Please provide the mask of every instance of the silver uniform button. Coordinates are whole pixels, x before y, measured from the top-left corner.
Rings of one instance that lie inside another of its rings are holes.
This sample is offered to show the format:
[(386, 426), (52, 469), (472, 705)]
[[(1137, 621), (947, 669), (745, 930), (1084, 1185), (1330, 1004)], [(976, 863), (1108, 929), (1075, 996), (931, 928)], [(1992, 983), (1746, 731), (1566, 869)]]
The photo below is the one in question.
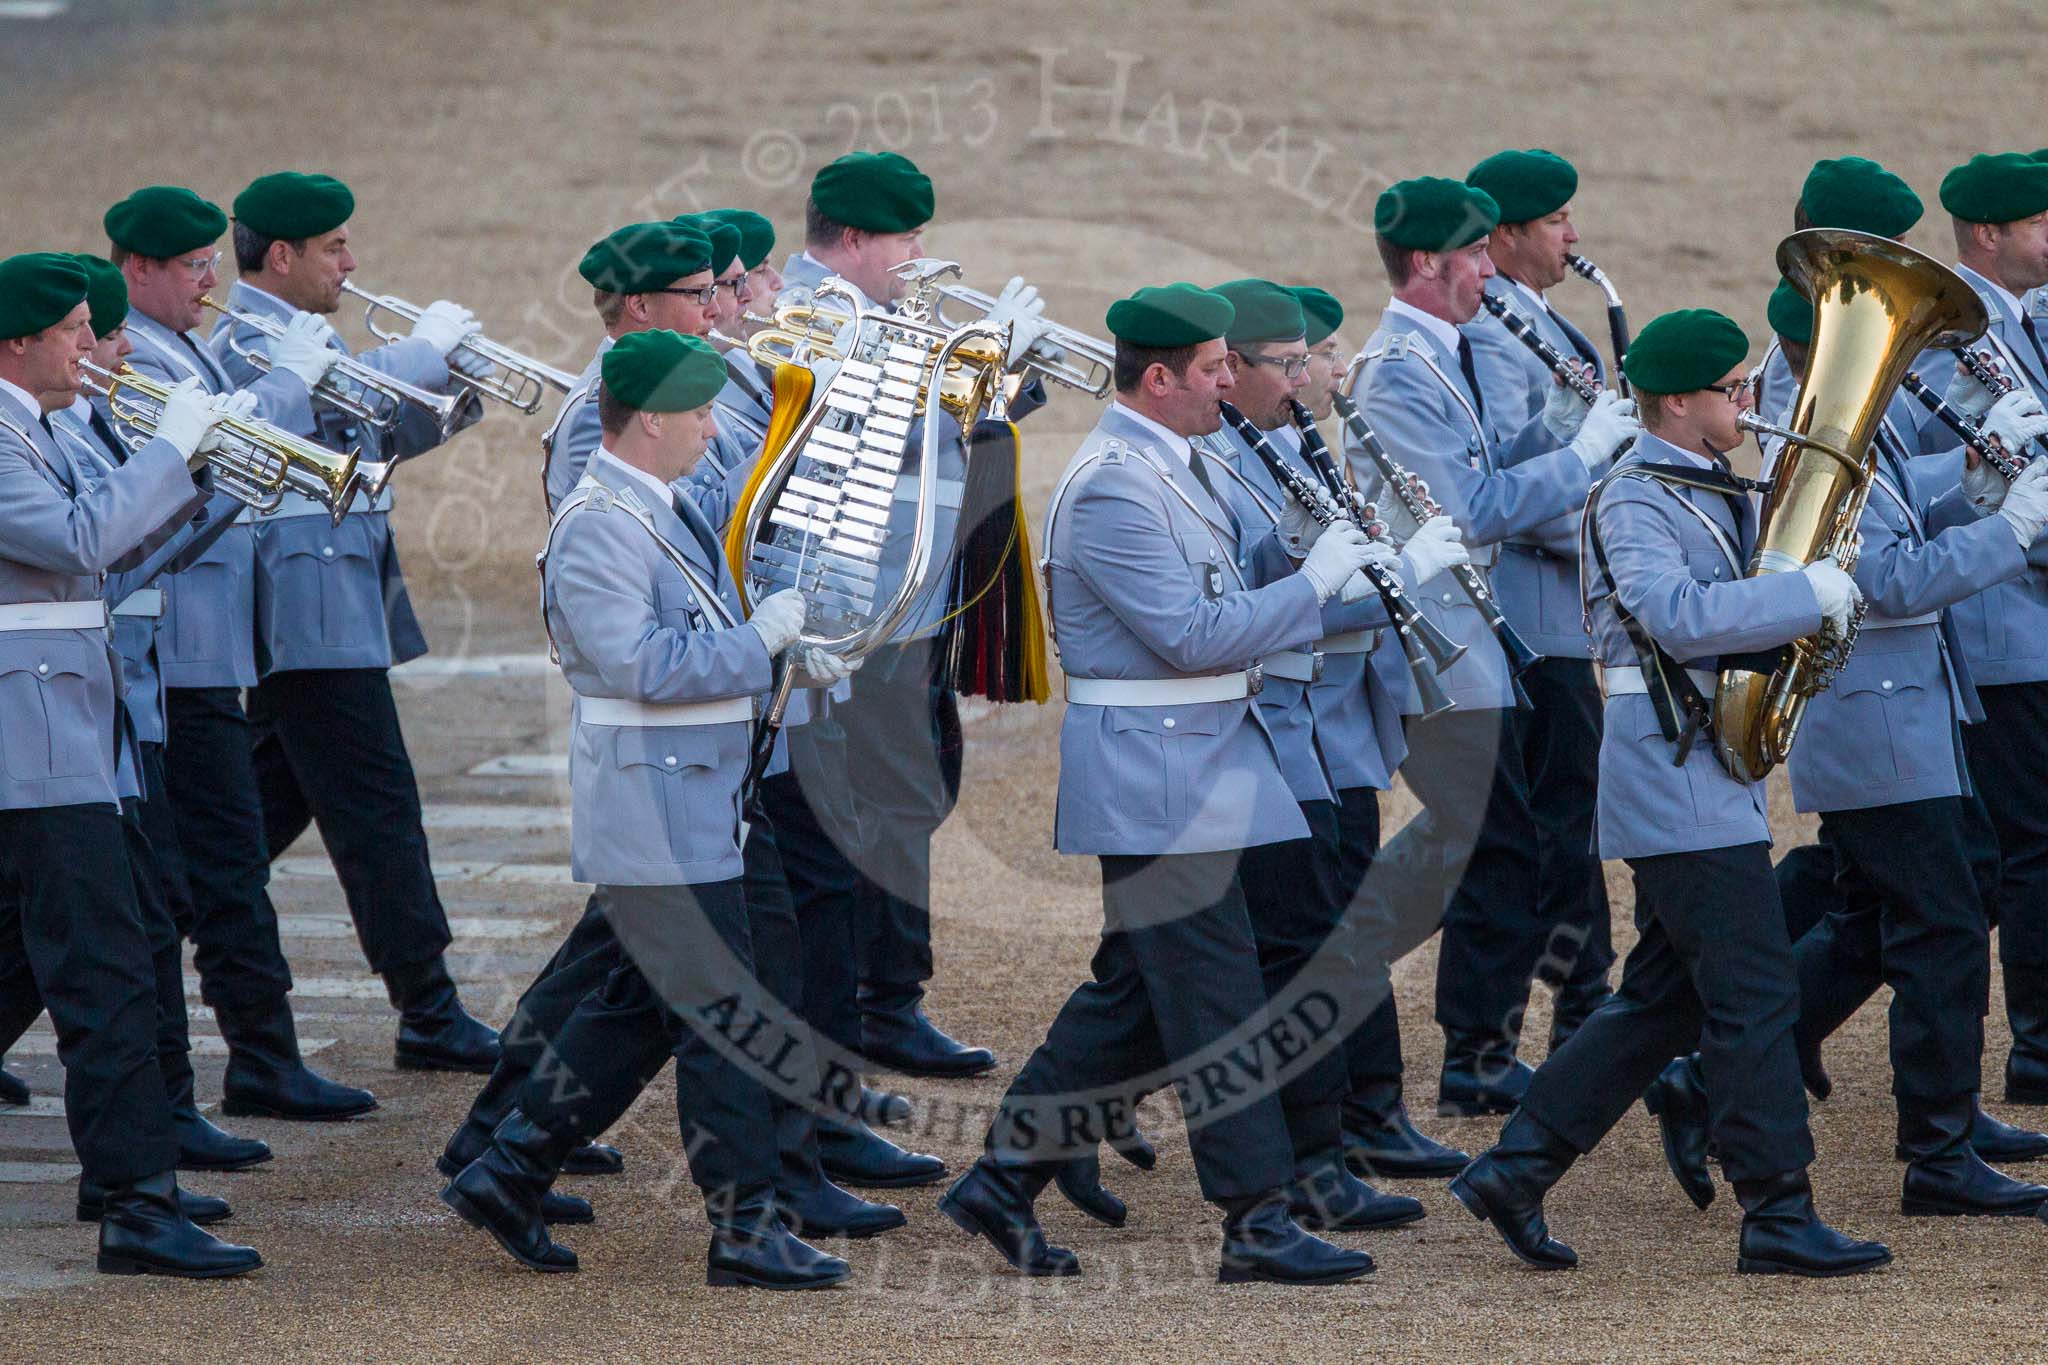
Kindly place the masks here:
[(1165, 728), (1170, 729), (1175, 727), (1176, 723), (1174, 719), (1169, 717), (1164, 719), (1163, 724)]
[(664, 765), (672, 767), (677, 765), (678, 761), (677, 757), (673, 755), (669, 755), (664, 758)]
[(49, 667), (47, 663), (39, 663), (37, 667), (37, 671), (39, 675), (47, 675), (49, 671)]
[(331, 559), (334, 555), (334, 550), (332, 546), (324, 546), (321, 551), (322, 557)]
[(1889, 678), (1881, 681), (1881, 688), (1885, 690), (1891, 690), (1895, 684)]

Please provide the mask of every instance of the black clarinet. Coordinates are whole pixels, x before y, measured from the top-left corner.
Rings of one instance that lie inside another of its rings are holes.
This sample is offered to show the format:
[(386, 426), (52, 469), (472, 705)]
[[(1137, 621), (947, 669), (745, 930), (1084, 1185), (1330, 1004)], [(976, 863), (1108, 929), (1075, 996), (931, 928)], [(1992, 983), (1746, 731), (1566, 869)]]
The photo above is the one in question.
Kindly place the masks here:
[[(1411, 670), (1425, 718), (1455, 706), (1436, 681), (1435, 675), (1454, 665), (1466, 650), (1432, 624), (1408, 599), (1399, 578), (1377, 563), (1367, 563), (1362, 570), (1381, 598)], [(1343, 507), (1285, 461), (1264, 434), (1231, 403), (1218, 400), (1222, 416), (1266, 466), (1277, 482), (1320, 526), (1327, 527), (1350, 516)]]
[[(1426, 486), (1418, 493), (1407, 470), (1392, 459), (1354, 403), (1343, 394), (1334, 394), (1340, 417), (1350, 435), (1364, 448), (1392, 492), (1419, 526), (1442, 510), (1427, 498)], [(1499, 608), (1486, 577), (1470, 563), (1452, 566), (1449, 572), (1482, 617), (1503, 651), (1513, 676), (1519, 678), (1538, 659)], [(1364, 506), (1362, 497), (1338, 467), (1307, 407), (1291, 399), (1294, 422), (1301, 433), (1306, 456), (1335, 494), (1348, 497), (1355, 507)]]
[[(1993, 395), (1994, 401), (2018, 389), (2021, 382), (2009, 378), (1992, 365), (1983, 354), (1968, 346), (1952, 347), (1952, 352), (1976, 381)], [(2035, 438), (2043, 453), (2048, 453), (2048, 434)]]
[[(1495, 296), (1482, 294), (1480, 301), (1483, 308), (1501, 321), (1510, 334), (1534, 354), (1590, 408), (1598, 400), (1601, 391), (1598, 385), (1586, 376), (1580, 364), (1565, 357), (1541, 337), (1532, 325)], [(1615, 450), (1615, 459), (1626, 453), (1634, 443), (1633, 436)]]
[(2024, 469), (2024, 462), (2009, 453), (1983, 429), (1982, 423), (1950, 404), (1915, 373), (1908, 373), (1901, 381), (1901, 389), (1917, 400), (1948, 427), (1974, 452), (2009, 482), (2015, 480)]
[(1570, 269), (1599, 288), (1606, 299), (1606, 311), (1614, 357), (1613, 371), (1618, 394), (1625, 398), (1630, 396), (1630, 389), (1622, 367), (1630, 340), (1628, 323), (1619, 293), (1605, 274), (1597, 265), (1581, 255), (1567, 253), (1563, 259)]

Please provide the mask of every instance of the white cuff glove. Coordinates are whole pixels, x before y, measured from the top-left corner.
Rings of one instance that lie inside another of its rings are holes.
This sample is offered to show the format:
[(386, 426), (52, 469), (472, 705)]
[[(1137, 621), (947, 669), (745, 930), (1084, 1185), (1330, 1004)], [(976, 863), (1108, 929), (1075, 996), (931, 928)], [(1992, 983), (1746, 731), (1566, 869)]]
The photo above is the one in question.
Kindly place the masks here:
[[(1990, 391), (1958, 360), (1955, 367), (1955, 373), (1945, 395), (1948, 402), (1970, 417), (1983, 418), (1993, 407), (1996, 401)], [(1986, 357), (1988, 363), (1995, 373), (2002, 371), (1996, 358)]]
[(2030, 548), (2048, 525), (2048, 457), (2035, 457), (2011, 484), (1996, 514), (2010, 525), (2023, 549)]
[(339, 352), (329, 348), (328, 339), (334, 332), (322, 317), (300, 310), (286, 324), (282, 333), (271, 348), (273, 369), (281, 369), (297, 375), (309, 390), (316, 386), (339, 357)]
[(1568, 443), (1575, 438), (1589, 410), (1573, 389), (1561, 380), (1554, 379), (1547, 394), (1541, 419), (1545, 429), (1560, 442)]
[(1974, 467), (1966, 464), (1960, 479), (1961, 489), (1966, 499), (1979, 517), (1988, 516), (1997, 510), (2005, 497), (2008, 486), (2006, 481), (1989, 462), (1980, 460)]
[(497, 375), (497, 366), (477, 353), (459, 347), (446, 358), (450, 368), (473, 380), (485, 380)]
[(1846, 633), (1852, 611), (1862, 603), (1862, 595), (1851, 576), (1845, 572), (1831, 559), (1825, 558), (1806, 565), (1802, 571), (1813, 590), (1823, 617), (1833, 624), (1839, 633)]
[(195, 464), (195, 458), (220, 415), (214, 408), (213, 397), (206, 392), (197, 378), (188, 378), (172, 388), (166, 396), (155, 426), (155, 437), (171, 444), (189, 464)]
[(255, 393), (244, 390), (231, 394), (213, 396), (209, 405), (216, 416), (197, 448), (197, 454), (207, 454), (219, 448), (223, 439), (218, 423), (227, 420), (245, 421), (254, 416), (258, 401)]
[(1036, 287), (1027, 284), (1021, 276), (1011, 278), (997, 297), (984, 321), (990, 325), (1000, 327), (1007, 324), (1011, 327), (1011, 340), (1007, 355), (1007, 367), (1015, 369), (1027, 351), (1044, 336), (1047, 329), (1043, 317), (1045, 305)]
[(801, 593), (794, 588), (779, 590), (758, 602), (746, 623), (759, 634), (770, 657), (779, 655), (799, 638), (805, 619), (807, 605)]
[(424, 309), (411, 330), (410, 336), (428, 341), (444, 359), (468, 336), (481, 329), (470, 311), (450, 301), (438, 300)]
[(1427, 583), (1452, 567), (1471, 563), (1469, 552), (1462, 542), (1462, 531), (1448, 515), (1439, 514), (1421, 525), (1408, 541), (1403, 552), (1408, 561), (1411, 577), (1417, 586)]
[(1377, 592), (1376, 584), (1366, 573), (1364, 569), (1376, 564), (1391, 573), (1398, 573), (1398, 566), (1401, 556), (1393, 547), (1380, 540), (1369, 540), (1366, 565), (1346, 580), (1340, 592), (1340, 601), (1345, 605), (1351, 605)]
[(1612, 390), (1603, 390), (1587, 414), (1569, 447), (1591, 472), (1597, 472), (1641, 431), (1634, 400), (1621, 398)]
[(1283, 543), (1293, 557), (1299, 558), (1307, 554), (1324, 529), (1307, 508), (1290, 496), (1285, 503), (1277, 529)]
[(2028, 389), (2018, 389), (1997, 400), (1983, 417), (1983, 428), (1987, 435), (1996, 437), (2009, 453), (2020, 455), (2041, 435), (2048, 432), (2048, 412), (2044, 412), (2040, 399)]
[(813, 686), (829, 687), (848, 677), (860, 668), (861, 660), (848, 660), (817, 646), (807, 646), (801, 652), (801, 669)]
[(1371, 542), (1359, 528), (1348, 520), (1339, 520), (1323, 530), (1299, 570), (1314, 584), (1320, 602), (1325, 602), (1347, 582), (1371, 557)]

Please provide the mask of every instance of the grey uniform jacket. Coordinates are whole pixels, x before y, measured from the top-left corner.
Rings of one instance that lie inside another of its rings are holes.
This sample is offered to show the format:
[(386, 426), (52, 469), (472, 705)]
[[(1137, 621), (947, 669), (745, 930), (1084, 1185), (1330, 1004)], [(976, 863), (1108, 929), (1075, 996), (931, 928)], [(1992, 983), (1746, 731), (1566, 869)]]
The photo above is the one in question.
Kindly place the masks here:
[[(1587, 511), (1596, 519), (1613, 582), (1589, 570), (1590, 613), (1596, 656), (1607, 669), (1639, 667), (1639, 660), (1615, 612), (1615, 597), (1674, 661), (1706, 675), (1717, 671), (1718, 656), (1773, 648), (1818, 630), (1821, 618), (1815, 594), (1801, 573), (1744, 578), (1759, 522), (1753, 499), (1665, 485), (1626, 473), (1641, 462), (1709, 468), (1706, 458), (1677, 449), (1645, 432), (1600, 486)], [(1636, 858), (1770, 841), (1763, 782), (1739, 783), (1720, 766), (1707, 735), (1694, 744), (1683, 767), (1674, 766), (1675, 746), (1662, 735), (1649, 695), (1617, 692), (1610, 681), (1599, 760), (1595, 850), (1604, 858)], [(1702, 689), (1711, 700), (1712, 678)]]
[(561, 404), (554, 421), (543, 439), (543, 488), (550, 517), (581, 478), (592, 453), (602, 445), (602, 431), (598, 412), (597, 395), (603, 358), (615, 341), (608, 335), (600, 340), (595, 354)]
[[(1247, 670), (1268, 652), (1300, 646), (1322, 632), (1315, 587), (1299, 573), (1255, 589), (1241, 577), (1237, 527), (1163, 441), (1113, 407), (1104, 413), (1066, 469), (1048, 513), (1046, 571), (1048, 603), (1061, 664), (1069, 678), (1172, 679)], [(1305, 837), (1308, 831), (1257, 706), (1247, 699), (1160, 705), (1068, 705), (1063, 719), (1055, 845), (1062, 853), (1140, 855), (1228, 850)]]
[[(1517, 433), (1521, 423), (1507, 420), (1512, 402), (1481, 407), (1466, 384), (1456, 353), (1397, 314), (1390, 314), (1366, 344), (1367, 362), (1352, 396), (1392, 457), (1426, 482), (1434, 499), (1462, 530), (1475, 564), (1487, 567), (1494, 557), (1489, 548), (1582, 505), (1592, 481), (1584, 464), (1570, 450), (1557, 450), (1506, 467), (1496, 460), (1496, 449)], [(1501, 709), (1515, 704), (1505, 657), (1480, 614), (1449, 576), (1442, 576), (1417, 596), (1424, 613), (1468, 652), (1439, 679), (1451, 700), (1466, 709)], [(1378, 474), (1362, 451), (1350, 455), (1360, 484), (1370, 493), (1379, 486)], [(1403, 680), (1404, 711), (1416, 709)], [(1388, 666), (1381, 675), (1391, 683), (1398, 677)]]
[(24, 628), (0, 630), (0, 810), (117, 803), (117, 725), (120, 667), (104, 625), (104, 574), (147, 554), (188, 520), (205, 501), (176, 447), (151, 440), (120, 469), (87, 484), (73, 460), (14, 395), (0, 395), (0, 603), (13, 607), (71, 603), (102, 609), (97, 621)]
[[(255, 537), (244, 513), (243, 521), (224, 533), (210, 550), (191, 566), (162, 580), (164, 613), (158, 628), (158, 653), (165, 686), (176, 688), (249, 687), (259, 679), (255, 650)], [(127, 363), (140, 374), (171, 384), (197, 377), (208, 393), (233, 393), (239, 386), (201, 338), (177, 333), (139, 312), (130, 312), (125, 329), (135, 347)], [(295, 433), (311, 429), (312, 413), (307, 387), (292, 373), (276, 372), (245, 385), (259, 399), (255, 415)]]
[[(597, 724), (586, 713), (590, 697), (658, 705), (753, 697), (770, 685), (771, 661), (759, 634), (742, 622), (738, 598), (722, 555), (708, 554), (673, 506), (650, 505), (649, 490), (606, 459), (598, 459), (557, 517), (543, 571), (543, 609), (564, 676), (578, 698), (570, 751), (572, 795), (572, 874), (578, 881), (617, 885), (672, 885), (723, 881), (741, 876), (739, 797), (749, 756), (751, 725), (745, 718), (704, 725)], [(645, 512), (662, 540), (692, 567), (687, 576), (634, 514)], [(687, 499), (683, 506), (705, 536), (712, 530)]]
[[(256, 583), (254, 605), (259, 672), (388, 667), (428, 652), (405, 585), (389, 523), (392, 489), (389, 484), (373, 508), (359, 505), (337, 527), (319, 503), (288, 493), (276, 512), (255, 518)], [(393, 431), (386, 435), (320, 404), (296, 431), (333, 450), (358, 449), (363, 460), (403, 460), (437, 444), (440, 438), (431, 417), (409, 406)], [(355, 357), (369, 367), (422, 388), (440, 391), (449, 385), (449, 369), (431, 343), (403, 337)], [(216, 357), (234, 379), (253, 384), (257, 371), (232, 348), (268, 352), (268, 338), (223, 317), (210, 338)], [(231, 305), (241, 312), (287, 321), (295, 311), (280, 299), (236, 281), (231, 290)], [(337, 334), (329, 345), (346, 356), (352, 352)]]
[[(1525, 642), (1539, 656), (1587, 659), (1591, 650), (1582, 618), (1577, 550), (1580, 508), (1508, 538), (1490, 577), (1502, 609)], [(1541, 422), (1546, 399), (1555, 386), (1550, 370), (1492, 314), (1483, 311), (1461, 330), (1471, 339), (1488, 407), (1501, 406), (1503, 425), (1519, 419), (1520, 427), (1496, 455), (1503, 467), (1556, 451), (1563, 445)], [(1485, 292), (1502, 300), (1563, 356), (1592, 362), (1602, 384), (1606, 382), (1606, 364), (1595, 347), (1578, 328), (1502, 276), (1488, 280)]]

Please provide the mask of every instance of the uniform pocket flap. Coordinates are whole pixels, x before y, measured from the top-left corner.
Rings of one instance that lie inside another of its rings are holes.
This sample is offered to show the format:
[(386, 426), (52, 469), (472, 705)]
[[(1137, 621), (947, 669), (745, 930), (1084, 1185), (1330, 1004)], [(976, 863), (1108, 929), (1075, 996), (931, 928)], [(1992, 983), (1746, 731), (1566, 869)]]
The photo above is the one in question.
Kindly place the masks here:
[(1221, 703), (1200, 703), (1187, 705), (1148, 707), (1118, 706), (1110, 711), (1111, 728), (1115, 732), (1136, 731), (1170, 737), (1181, 735), (1214, 735), (1219, 732), (1221, 717)]
[(620, 768), (647, 767), (666, 773), (676, 773), (689, 769), (710, 769), (718, 764), (717, 738), (700, 727), (663, 727), (659, 728), (619, 730), (615, 740), (616, 760)]

